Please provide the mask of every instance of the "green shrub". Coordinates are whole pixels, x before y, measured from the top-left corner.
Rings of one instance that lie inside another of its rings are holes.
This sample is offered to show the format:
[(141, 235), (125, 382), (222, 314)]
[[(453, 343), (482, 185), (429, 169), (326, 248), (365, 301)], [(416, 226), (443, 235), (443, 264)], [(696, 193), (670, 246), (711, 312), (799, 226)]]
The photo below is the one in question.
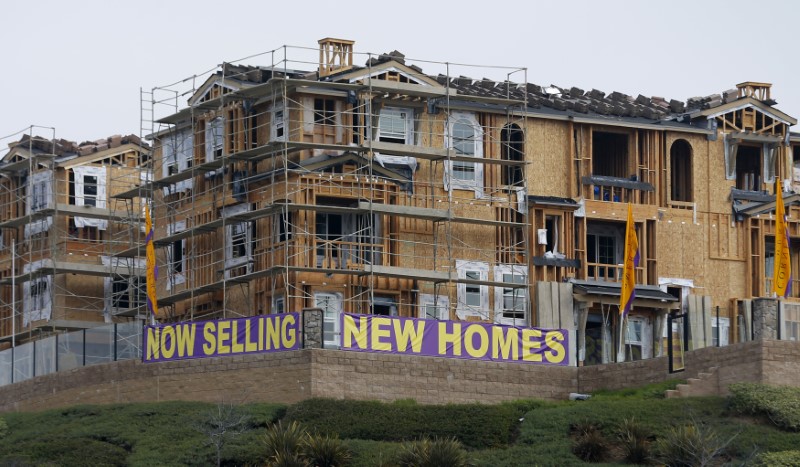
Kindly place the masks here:
[(758, 461), (758, 465), (766, 467), (795, 467), (800, 466), (800, 451), (796, 450), (792, 450), (790, 451), (771, 452), (759, 454), (757, 461)]
[(609, 453), (609, 443), (603, 434), (599, 425), (588, 421), (582, 421), (572, 426), (571, 430), (575, 437), (573, 445), (573, 453), (579, 458), (587, 462), (600, 462), (606, 459)]
[(263, 439), (267, 451), (267, 465), (290, 465), (293, 460), (300, 460), (301, 446), (307, 434), (304, 428), (297, 422), (291, 422), (285, 425), (280, 420), (267, 429)]
[(3, 418), (0, 418), (0, 439), (3, 439), (8, 433), (8, 426), (6, 422)]
[(460, 442), (453, 438), (435, 439), (424, 438), (413, 442), (406, 443), (397, 458), (397, 465), (400, 467), (465, 467), (469, 465), (467, 455)]
[(690, 424), (670, 428), (664, 436), (656, 440), (656, 448), (661, 460), (667, 465), (673, 467), (700, 467), (710, 465), (722, 455), (726, 447), (732, 442), (735, 437), (725, 440), (714, 430), (692, 420)]
[(342, 467), (348, 465), (351, 460), (351, 453), (347, 446), (344, 445), (340, 439), (326, 435), (307, 435), (302, 448), (303, 455), (314, 467)]
[(620, 442), (626, 461), (636, 464), (643, 464), (649, 459), (651, 455), (650, 451), (651, 435), (650, 431), (633, 417), (629, 418), (625, 418), (619, 425), (617, 429), (617, 436)]
[(506, 446), (513, 441), (522, 416), (527, 412), (545, 404), (538, 401), (523, 401), (494, 405), (472, 404), (433, 406), (413, 404), (406, 400), (399, 403), (384, 403), (373, 401), (310, 399), (288, 407), (285, 421), (298, 421), (323, 434), (336, 435), (343, 439), (356, 439), (382, 441), (402, 441), (419, 439), (425, 436), (439, 438), (456, 438), (467, 447), (477, 449)]
[(779, 387), (753, 383), (736, 383), (729, 386), (731, 394), (730, 405), (732, 410), (743, 414), (760, 415), (766, 416), (781, 429), (792, 431), (800, 431), (800, 388), (783, 386)]
[(342, 467), (348, 465), (351, 459), (350, 450), (337, 438), (326, 435), (311, 434), (299, 423), (295, 421), (289, 423), (284, 426), (282, 422), (278, 421), (267, 429), (263, 441), (267, 449), (267, 466), (285, 466)]

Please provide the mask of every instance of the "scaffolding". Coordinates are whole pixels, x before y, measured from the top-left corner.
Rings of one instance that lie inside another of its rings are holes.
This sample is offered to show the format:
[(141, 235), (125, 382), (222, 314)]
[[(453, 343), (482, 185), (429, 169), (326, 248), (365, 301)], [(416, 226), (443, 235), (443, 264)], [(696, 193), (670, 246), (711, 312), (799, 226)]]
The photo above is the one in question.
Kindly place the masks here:
[[(138, 137), (117, 136), (79, 144), (55, 137), (55, 129), (32, 126), (7, 138), (9, 149), (0, 165), (0, 234), (2, 241), (0, 255), (0, 347), (13, 347), (23, 341), (36, 340), (66, 331), (92, 328), (114, 321), (110, 312), (112, 291), (120, 288), (117, 284), (144, 273), (142, 269), (123, 273), (112, 268), (113, 258), (119, 250), (117, 231), (129, 220), (127, 214), (118, 212), (110, 203), (111, 195), (128, 189), (115, 183), (125, 172), (139, 172), (140, 155), (146, 152)], [(36, 133), (50, 133), (44, 138)]]
[[(142, 102), (143, 127), (151, 123), (153, 180), (117, 197), (151, 196), (161, 277), (158, 291), (159, 319), (170, 321), (244, 316), (321, 307), (326, 311), (326, 344), (336, 344), (336, 314), (341, 311), (449, 319), (486, 320), (518, 325), (531, 324), (529, 235), (524, 114), (527, 104), (526, 68), (483, 67), (405, 59), (401, 54), (357, 54), (351, 40), (321, 39), (318, 49), (287, 46), (222, 65), (206, 73), (151, 90)], [(461, 74), (487, 71), (502, 73), (503, 80), (471, 80)], [(141, 241), (122, 254), (133, 259), (143, 254)], [(442, 71), (436, 75), (422, 72), (416, 63)], [(268, 61), (266, 66), (243, 65), (251, 60)], [(185, 109), (178, 102), (188, 98)]]

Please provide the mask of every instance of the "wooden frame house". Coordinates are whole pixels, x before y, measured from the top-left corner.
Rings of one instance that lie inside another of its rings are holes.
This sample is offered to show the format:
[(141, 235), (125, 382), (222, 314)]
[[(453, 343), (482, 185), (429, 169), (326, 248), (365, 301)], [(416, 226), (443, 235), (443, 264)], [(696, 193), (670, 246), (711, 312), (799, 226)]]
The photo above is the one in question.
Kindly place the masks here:
[(24, 135), (20, 141), (13, 143), (0, 164), (0, 232), (2, 236), (0, 296), (0, 345), (6, 346), (70, 330), (87, 329), (118, 320), (118, 309), (136, 308), (142, 297), (143, 266), (114, 259), (116, 253), (139, 241), (135, 234), (141, 224), (141, 211), (133, 212), (114, 201), (114, 195), (141, 183), (141, 166), (149, 155), (149, 148), (135, 136), (115, 136), (97, 141), (78, 144), (61, 139)]

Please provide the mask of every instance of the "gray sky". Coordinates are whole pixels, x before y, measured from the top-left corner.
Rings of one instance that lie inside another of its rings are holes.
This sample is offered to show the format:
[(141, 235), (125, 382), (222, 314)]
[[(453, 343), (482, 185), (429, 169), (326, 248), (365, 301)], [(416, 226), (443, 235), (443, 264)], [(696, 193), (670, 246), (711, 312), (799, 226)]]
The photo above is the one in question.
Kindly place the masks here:
[[(397, 49), (412, 59), (447, 62), (527, 67), (527, 81), (542, 84), (680, 99), (722, 92), (743, 81), (773, 82), (773, 95), (782, 111), (800, 118), (800, 87), (797, 83), (800, 3), (791, 0), (739, 1), (670, 0), (666, 1), (589, 0), (480, 2), (464, 0), (456, 2), (417, 1), (389, 2), (353, 0), (340, 2), (305, 0), (277, 2), (239, 0), (235, 2), (196, 0), (187, 1), (139, 0), (135, 2), (12, 0), (0, 2), (0, 55), (3, 71), (0, 75), (0, 88), (5, 92), (0, 113), (0, 139), (34, 124), (56, 128), (56, 136), (80, 142), (118, 134), (139, 133), (139, 89), (164, 85), (207, 70), (224, 61), (229, 61), (288, 45), (315, 48), (320, 37), (335, 37), (356, 40), (355, 51), (381, 53)], [(457, 73), (501, 79), (487, 70), (476, 69)], [(267, 55), (243, 63), (269, 65)], [(418, 62), (426, 73), (437, 71), (433, 65)], [(0, 140), (2, 148), (17, 137)]]

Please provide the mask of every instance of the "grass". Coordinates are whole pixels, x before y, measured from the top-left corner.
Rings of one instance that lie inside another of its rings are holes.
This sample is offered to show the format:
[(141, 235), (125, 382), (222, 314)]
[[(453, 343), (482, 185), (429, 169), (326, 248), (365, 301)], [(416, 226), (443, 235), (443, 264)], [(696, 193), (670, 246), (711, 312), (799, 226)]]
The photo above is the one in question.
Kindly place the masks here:
[[(311, 430), (338, 435), (352, 452), (351, 467), (393, 465), (405, 442), (423, 438), (457, 438), (467, 449), (470, 462), (475, 466), (560, 465), (586, 465), (573, 454), (576, 427), (588, 423), (598, 427), (604, 438), (615, 442), (621, 422), (634, 418), (646, 430), (658, 436), (672, 427), (681, 427), (695, 419), (724, 439), (737, 437), (724, 451), (725, 460), (734, 464), (753, 458), (756, 453), (775, 453), (797, 449), (797, 433), (781, 429), (759, 414), (744, 414), (731, 410), (730, 400), (717, 397), (677, 399), (663, 399), (663, 392), (676, 382), (630, 390), (598, 393), (588, 401), (564, 402), (521, 401), (496, 405), (463, 405), (427, 406), (408, 401), (387, 404), (375, 402), (336, 401), (319, 399), (288, 406), (273, 404), (250, 404), (242, 407), (250, 416), (251, 430), (227, 443), (222, 451), (222, 465), (263, 465), (266, 458), (263, 436), (268, 425), (278, 420), (283, 422), (300, 421)], [(187, 402), (165, 402), (161, 403), (81, 406), (35, 413), (10, 413), (2, 415), (8, 427), (6, 435), (0, 438), (0, 465), (209, 465), (215, 463), (215, 453), (206, 436), (194, 429), (215, 404)], [(607, 462), (590, 465), (621, 465), (622, 449), (611, 449)]]

